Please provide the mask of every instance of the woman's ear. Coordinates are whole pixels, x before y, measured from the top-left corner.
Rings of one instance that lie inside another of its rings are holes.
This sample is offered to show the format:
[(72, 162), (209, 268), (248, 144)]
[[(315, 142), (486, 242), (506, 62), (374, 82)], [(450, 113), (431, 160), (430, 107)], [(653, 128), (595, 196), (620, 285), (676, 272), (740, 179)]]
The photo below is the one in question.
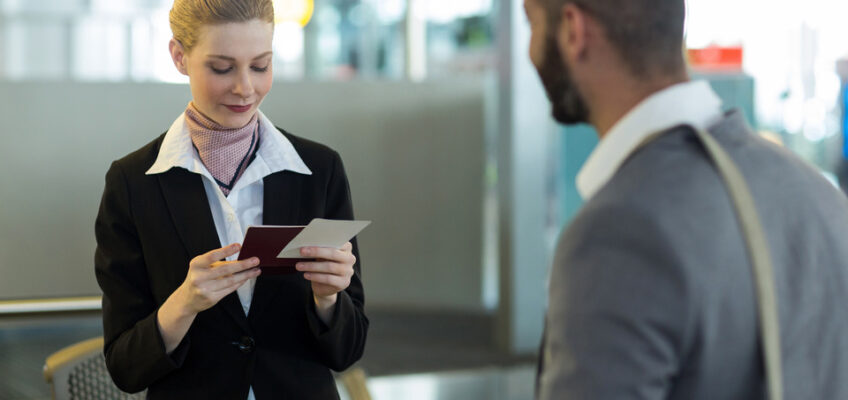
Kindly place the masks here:
[(187, 62), (185, 50), (183, 46), (179, 41), (174, 38), (172, 38), (169, 43), (169, 48), (172, 59), (178, 71), (184, 75), (188, 76)]

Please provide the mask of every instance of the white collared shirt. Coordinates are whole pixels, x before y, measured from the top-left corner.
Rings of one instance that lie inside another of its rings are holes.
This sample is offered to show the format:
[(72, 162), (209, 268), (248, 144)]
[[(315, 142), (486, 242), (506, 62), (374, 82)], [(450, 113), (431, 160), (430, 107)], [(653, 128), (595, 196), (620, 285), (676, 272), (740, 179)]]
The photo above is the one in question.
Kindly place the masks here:
[[(311, 171), (297, 153), (290, 141), (276, 129), (272, 122), (259, 111), (259, 130), (260, 144), (254, 160), (250, 163), (229, 194), (225, 196), (201, 160), (192, 144), (184, 113), (176, 119), (164, 137), (157, 159), (146, 174), (151, 175), (165, 172), (176, 166), (203, 176), (203, 183), (219, 239), (222, 246), (234, 243), (242, 243), (245, 231), (248, 226), (261, 225), (263, 216), (264, 177), (285, 170), (311, 175)], [(246, 316), (249, 311), (255, 279), (251, 279), (236, 290)], [(226, 259), (235, 261), (237, 254)]]
[[(254, 160), (250, 163), (229, 194), (225, 196), (211, 174), (202, 162), (192, 144), (184, 113), (177, 118), (165, 135), (156, 160), (146, 174), (149, 175), (163, 173), (175, 167), (179, 167), (202, 176), (205, 190), (219, 239), (222, 246), (234, 243), (242, 243), (245, 231), (248, 226), (262, 225), (263, 216), (264, 178), (271, 174), (286, 170), (308, 175), (313, 174), (302, 160), (289, 140), (277, 130), (273, 124), (261, 111), (257, 111), (259, 115), (259, 130), (260, 144)], [(246, 316), (249, 312), (256, 278), (249, 280), (237, 289), (237, 294)], [(246, 400), (256, 400), (251, 386)], [(231, 261), (237, 259), (238, 253), (226, 259)]]
[(621, 118), (602, 139), (583, 166), (577, 176), (577, 189), (586, 202), (608, 182), (631, 153), (651, 134), (683, 124), (689, 124), (699, 128), (706, 129), (721, 117), (721, 101), (706, 81), (693, 81), (673, 85), (649, 96)]

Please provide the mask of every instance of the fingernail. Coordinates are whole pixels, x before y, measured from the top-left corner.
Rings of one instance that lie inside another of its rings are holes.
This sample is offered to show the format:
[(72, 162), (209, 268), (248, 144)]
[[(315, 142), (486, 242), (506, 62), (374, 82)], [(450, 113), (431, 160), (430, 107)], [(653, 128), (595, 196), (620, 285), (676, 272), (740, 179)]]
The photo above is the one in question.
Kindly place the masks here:
[(311, 255), (313, 251), (313, 249), (311, 248), (302, 248), (302, 250), (303, 254), (307, 255)]
[(260, 261), (259, 258), (254, 257), (252, 261), (252, 265), (259, 265)]

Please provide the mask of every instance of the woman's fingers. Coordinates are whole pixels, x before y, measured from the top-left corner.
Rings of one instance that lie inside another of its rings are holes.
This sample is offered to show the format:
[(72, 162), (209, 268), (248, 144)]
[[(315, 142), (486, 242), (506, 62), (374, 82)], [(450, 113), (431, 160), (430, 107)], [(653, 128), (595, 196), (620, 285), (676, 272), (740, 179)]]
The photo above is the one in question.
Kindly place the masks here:
[(241, 248), (240, 244), (235, 243), (230, 245), (217, 249), (208, 252), (196, 257), (190, 261), (190, 267), (206, 267), (210, 266), (214, 263), (224, 259), (239, 252)]
[(238, 244), (234, 244), (208, 252), (198, 256), (191, 260), (188, 275), (183, 285), (188, 295), (185, 299), (188, 305), (199, 312), (213, 306), (222, 298), (236, 289), (249, 279), (257, 277), (260, 272), (258, 268), (259, 260), (254, 257), (246, 260), (234, 261), (220, 261), (226, 258), (238, 253), (242, 247)]
[(246, 271), (215, 280), (214, 282), (210, 282), (210, 292), (216, 295), (219, 299), (234, 291), (244, 284), (247, 280), (257, 277), (261, 274), (261, 270), (258, 268)]
[(301, 254), (306, 257), (314, 258), (318, 260), (313, 262), (301, 262), (296, 265), (296, 269), (304, 273), (304, 278), (311, 281), (314, 293), (319, 296), (330, 296), (346, 289), (350, 284), (351, 278), (354, 274), (354, 266), (356, 259), (352, 252), (352, 245), (349, 241), (340, 249), (313, 247), (301, 248)]
[(249, 259), (236, 261), (223, 261), (213, 264), (209, 276), (210, 279), (218, 279), (226, 276), (235, 274), (255, 268), (259, 265), (259, 260), (256, 256)]
[(212, 306), (218, 302), (221, 298), (234, 291), (247, 281), (260, 275), (261, 271), (257, 268), (219, 278), (202, 282), (198, 282), (192, 287), (194, 296), (198, 298), (205, 305), (204, 309)]
[(339, 275), (352, 275), (353, 271), (352, 265), (336, 263), (337, 262), (301, 262), (296, 265), (296, 269), (301, 272), (309, 272)]
[(350, 282), (350, 278), (342, 276), (330, 274), (320, 273), (304, 273), (304, 278), (314, 283), (330, 286), (340, 291), (345, 289), (349, 286)]
[(344, 264), (353, 264), (356, 262), (356, 258), (350, 250), (352, 247), (349, 241), (340, 249), (320, 247), (307, 247), (301, 248), (301, 255), (305, 257), (315, 258), (317, 259), (331, 261)]
[(205, 268), (198, 267), (191, 270), (187, 279), (193, 284), (201, 284), (204, 282), (215, 280), (231, 275), (250, 270), (258, 266), (259, 262), (258, 258), (254, 257), (250, 259), (237, 261), (221, 261), (214, 263), (210, 266)]

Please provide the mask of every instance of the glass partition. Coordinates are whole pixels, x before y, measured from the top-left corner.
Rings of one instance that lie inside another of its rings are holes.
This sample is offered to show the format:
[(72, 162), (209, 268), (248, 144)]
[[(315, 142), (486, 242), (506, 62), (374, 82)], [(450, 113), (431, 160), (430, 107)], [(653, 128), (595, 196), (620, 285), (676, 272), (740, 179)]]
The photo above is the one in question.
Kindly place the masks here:
[[(418, 61), (425, 65), (423, 78), (482, 73), (493, 66), (492, 0), (274, 0), (276, 15), (275, 42), (275, 76), (280, 79), (299, 80), (403, 79), (409, 76), (410, 53), (420, 54)], [(0, 0), (0, 79), (17, 81), (34, 80), (124, 81), (185, 82), (185, 78), (175, 71), (167, 51), (167, 44), (171, 37), (168, 16), (172, 0), (56, 0), (44, 1)], [(420, 23), (410, 22), (417, 17)], [(410, 40), (419, 36), (424, 40)]]

